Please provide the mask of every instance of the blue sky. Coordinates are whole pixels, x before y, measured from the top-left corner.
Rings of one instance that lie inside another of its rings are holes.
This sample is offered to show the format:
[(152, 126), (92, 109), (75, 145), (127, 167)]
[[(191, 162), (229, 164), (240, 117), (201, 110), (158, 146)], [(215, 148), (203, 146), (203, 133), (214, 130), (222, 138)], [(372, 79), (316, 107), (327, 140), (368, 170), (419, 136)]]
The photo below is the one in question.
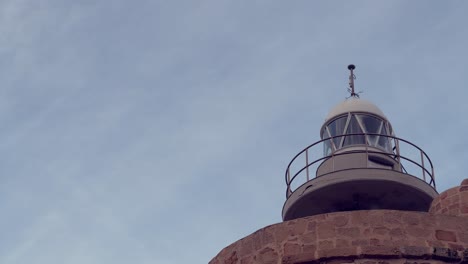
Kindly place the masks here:
[(291, 158), (304, 147), (319, 139), (319, 130), (328, 111), (347, 96), (347, 64), (356, 63), (356, 88), (365, 92), (360, 96), (377, 104), (389, 118), (398, 136), (410, 140), (424, 149), (434, 162), (439, 192), (459, 184), (466, 177), (468, 153), (467, 89), (468, 3), (461, 1), (167, 1), (115, 1), (2, 0), (0, 4), (0, 196), (0, 264), (39, 263), (95, 264), (110, 263), (206, 263), (224, 247), (264, 226), (281, 221), (281, 209), (285, 199), (284, 171)]

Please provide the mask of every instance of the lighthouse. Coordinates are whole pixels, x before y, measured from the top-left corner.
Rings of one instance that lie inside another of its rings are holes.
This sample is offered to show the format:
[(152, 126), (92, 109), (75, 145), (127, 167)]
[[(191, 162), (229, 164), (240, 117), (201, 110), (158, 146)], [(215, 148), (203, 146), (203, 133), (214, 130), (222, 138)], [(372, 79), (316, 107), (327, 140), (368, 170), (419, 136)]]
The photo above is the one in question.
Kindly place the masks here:
[[(321, 139), (302, 150), (293, 158), (286, 170), (287, 198), (283, 208), (283, 220), (289, 220), (318, 214), (342, 211), (377, 209), (388, 209), (414, 211), (427, 211), (432, 201), (436, 196), (434, 168), (428, 155), (420, 148), (411, 142), (397, 137), (393, 131), (392, 125), (382, 111), (375, 104), (360, 98), (354, 90), (354, 65), (349, 65), (350, 75), (350, 97), (333, 108), (326, 117), (320, 132)], [(316, 153), (315, 148), (323, 148), (323, 157), (310, 157), (309, 153)], [(409, 152), (417, 155), (410, 155), (401, 151), (402, 146)], [(413, 170), (407, 171), (410, 166)], [(299, 168), (294, 171), (293, 167)]]
[(375, 264), (380, 263), (468, 263), (468, 179), (463, 180), (461, 184), (439, 194), (436, 189), (435, 169), (429, 155), (414, 142), (398, 137), (388, 118), (380, 108), (371, 102), (361, 98), (355, 91), (355, 66), (351, 64), (349, 68), (349, 97), (330, 109), (319, 131), (320, 139), (297, 152), (285, 169), (286, 198), (282, 211), (283, 222), (265, 227), (227, 246), (211, 260), (209, 264), (292, 264), (337, 263)]

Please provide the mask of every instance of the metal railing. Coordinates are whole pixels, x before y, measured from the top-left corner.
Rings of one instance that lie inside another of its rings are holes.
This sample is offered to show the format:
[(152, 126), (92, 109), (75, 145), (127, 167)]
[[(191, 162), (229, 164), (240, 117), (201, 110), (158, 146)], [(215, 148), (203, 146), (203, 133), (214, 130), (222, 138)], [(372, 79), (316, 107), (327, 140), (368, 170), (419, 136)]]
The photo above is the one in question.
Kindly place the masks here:
[[(406, 140), (393, 136), (374, 133), (354, 133), (329, 137), (316, 142), (310, 145), (297, 154), (288, 165), (286, 170), (285, 177), (287, 187), (286, 192), (286, 199), (300, 186), (310, 180), (310, 171), (318, 171), (318, 167), (324, 162), (329, 159), (333, 159), (338, 156), (344, 155), (348, 155), (352, 153), (365, 153), (368, 158), (369, 154), (382, 154), (394, 160), (403, 173), (418, 177), (430, 185), (435, 189), (435, 179), (434, 170), (432, 162), (426, 153), (420, 148), (414, 144)], [(347, 147), (359, 147), (359, 148), (346, 151), (346, 147), (338, 150), (334, 150), (331, 154), (323, 156), (323, 154), (315, 154), (315, 156), (321, 155), (320, 157), (310, 162), (311, 152), (317, 152), (317, 146), (324, 146), (320, 143), (330, 142), (337, 138), (347, 137), (348, 136), (372, 136), (376, 136), (388, 138), (392, 145), (393, 152), (389, 152), (366, 144), (352, 145)], [(407, 152), (418, 156), (416, 159), (401, 155), (402, 146)], [(319, 177), (334, 172), (339, 171), (344, 169), (336, 169), (333, 162), (332, 170), (322, 174), (314, 175), (314, 177)], [(367, 159), (365, 168), (369, 168), (369, 159)], [(298, 181), (301, 177), (303, 181)], [(298, 166), (296, 170), (293, 169)]]

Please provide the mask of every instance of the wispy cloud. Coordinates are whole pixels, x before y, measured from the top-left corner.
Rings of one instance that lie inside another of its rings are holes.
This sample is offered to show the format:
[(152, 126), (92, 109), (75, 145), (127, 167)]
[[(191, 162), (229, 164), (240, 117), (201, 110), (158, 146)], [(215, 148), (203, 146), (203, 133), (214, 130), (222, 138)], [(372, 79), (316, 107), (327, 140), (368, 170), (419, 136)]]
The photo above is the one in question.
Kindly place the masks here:
[(410, 139), (425, 149), (435, 162), (440, 191), (460, 183), (464, 173), (463, 139), (468, 126), (458, 114), (465, 112), (464, 65), (460, 58), (468, 41), (465, 27), (466, 19), (459, 6), (430, 4), (419, 2), (306, 3), (202, 1), (162, 2), (141, 1), (137, 4), (126, 1), (68, 3), (57, 1), (25, 1), (3, 1), (0, 5), (0, 123), (0, 208), (6, 217), (1, 218), (0, 262), (8, 264), (25, 263), (179, 263), (190, 261), (206, 262), (226, 245), (263, 226), (279, 221), (285, 190), (283, 175), (287, 163), (299, 150), (319, 138), (319, 130), (327, 111), (346, 96), (347, 63), (357, 63), (357, 84), (364, 97), (377, 103), (390, 119), (399, 136)]

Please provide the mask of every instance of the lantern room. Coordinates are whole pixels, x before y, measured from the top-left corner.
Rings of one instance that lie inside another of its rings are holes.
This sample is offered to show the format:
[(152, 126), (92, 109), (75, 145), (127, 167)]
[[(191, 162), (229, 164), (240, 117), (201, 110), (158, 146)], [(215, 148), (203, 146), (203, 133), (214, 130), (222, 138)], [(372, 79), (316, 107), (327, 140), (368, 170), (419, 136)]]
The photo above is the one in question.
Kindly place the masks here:
[(427, 211), (433, 199), (437, 194), (435, 187), (435, 177), (433, 165), (427, 154), (420, 148), (410, 141), (396, 137), (392, 127), (386, 116), (375, 104), (360, 98), (354, 91), (354, 65), (350, 65), (350, 97), (333, 108), (326, 117), (320, 131), (321, 140), (306, 147), (295, 156), (288, 165), (285, 174), (286, 186), (286, 201), (283, 207), (283, 220), (289, 220), (312, 215), (340, 211), (379, 209), (388, 209), (414, 211)]

